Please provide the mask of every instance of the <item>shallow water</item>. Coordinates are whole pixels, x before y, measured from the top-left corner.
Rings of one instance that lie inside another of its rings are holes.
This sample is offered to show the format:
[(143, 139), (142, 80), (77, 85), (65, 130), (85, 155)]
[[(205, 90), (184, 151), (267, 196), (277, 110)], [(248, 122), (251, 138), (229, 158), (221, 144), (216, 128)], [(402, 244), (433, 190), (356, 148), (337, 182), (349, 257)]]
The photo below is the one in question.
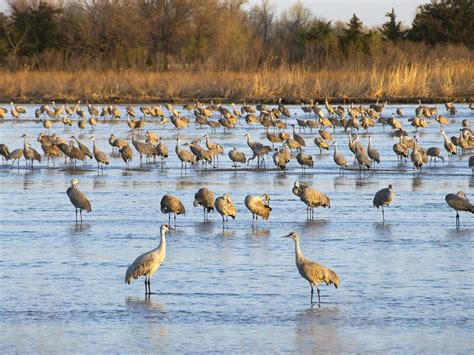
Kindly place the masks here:
[[(54, 170), (42, 162), (31, 171), (21, 162), (19, 170), (3, 166), (0, 170), (0, 278), (0, 345), (4, 353), (23, 352), (209, 352), (309, 352), (321, 351), (344, 352), (437, 352), (464, 353), (474, 351), (472, 336), (474, 329), (474, 266), (473, 259), (474, 217), (461, 213), (461, 228), (455, 229), (455, 213), (444, 202), (445, 194), (462, 190), (472, 195), (474, 180), (465, 155), (414, 174), (410, 162), (399, 167), (391, 147), (397, 140), (389, 135), (391, 129), (378, 126), (370, 130), (374, 146), (380, 151), (382, 162), (377, 172), (359, 173), (356, 169), (340, 175), (329, 153), (320, 155), (313, 142), (316, 133), (301, 133), (307, 142), (307, 151), (315, 157), (315, 167), (303, 175), (295, 159), (286, 172), (276, 171), (269, 157), (266, 170), (232, 171), (226, 152), (234, 145), (250, 155), (244, 136), (249, 130), (255, 140), (265, 141), (262, 129), (241, 124), (229, 134), (190, 126), (179, 134), (184, 142), (207, 133), (226, 150), (218, 169), (181, 171), (173, 149), (177, 133), (171, 125), (163, 126), (149, 122), (145, 128), (157, 131), (170, 146), (170, 156), (163, 169), (158, 165), (140, 165), (136, 151), (130, 172), (124, 170), (123, 160), (111, 156), (111, 164), (99, 175), (94, 164), (79, 166), (80, 170), (64, 169), (62, 157)], [(151, 288), (158, 293), (145, 300), (143, 280), (135, 280), (130, 286), (122, 283), (126, 267), (140, 254), (159, 244), (159, 225), (168, 219), (160, 212), (159, 201), (165, 193), (174, 194), (182, 200), (187, 210), (186, 216), (178, 216), (178, 230), (167, 237), (167, 259), (153, 278)], [(321, 286), (322, 307), (309, 306), (310, 286), (299, 275), (295, 267), (293, 242), (279, 237), (291, 231), (300, 232), (302, 253), (337, 272), (341, 281), (340, 288)], [(229, 192), (237, 206), (237, 216), (225, 233), (218, 213), (211, 214), (209, 222), (202, 222), (202, 209), (192, 207), (193, 195), (202, 185), (210, 188), (217, 196)], [(316, 209), (316, 221), (306, 222), (304, 204), (290, 192), (295, 180), (311, 184), (331, 197), (332, 209)], [(33, 121), (17, 122), (7, 119), (0, 123), (0, 143), (7, 143), (11, 150), (22, 147), (21, 133), (29, 133), (34, 148), (41, 150), (34, 137), (43, 130), (41, 124)], [(264, 193), (271, 195), (272, 212), (269, 221), (260, 222), (258, 229), (251, 229), (251, 216), (243, 204), (245, 195)], [(79, 188), (92, 200), (93, 212), (85, 215), (83, 224), (74, 223), (74, 210), (65, 193), (73, 176), (80, 180)], [(87, 128), (82, 141), (91, 146), (88, 137), (95, 134), (100, 148), (108, 154), (112, 151), (106, 139), (111, 132), (126, 138), (129, 127), (123, 122), (119, 124), (100, 124), (91, 131)], [(391, 183), (397, 194), (392, 205), (386, 209), (386, 222), (382, 223), (381, 212), (371, 206), (374, 193)], [(419, 137), (424, 148), (436, 145), (443, 149), (439, 125), (431, 119), (430, 126)], [(457, 105), (459, 112), (445, 129), (449, 136), (457, 134), (463, 118), (473, 118), (467, 105)], [(338, 148), (351, 161), (346, 136), (340, 128), (332, 135), (339, 143)], [(81, 134), (75, 125), (66, 133), (61, 124), (55, 124), (51, 130), (64, 137)], [(405, 105), (404, 110), (410, 117), (415, 106)], [(404, 118), (402, 122), (411, 135), (414, 131)], [(386, 107), (385, 116), (395, 111), (396, 107)], [(32, 117), (35, 107), (28, 105), (28, 117)], [(367, 146), (367, 136), (361, 133), (362, 143)], [(302, 112), (298, 107), (292, 107), (292, 112)]]

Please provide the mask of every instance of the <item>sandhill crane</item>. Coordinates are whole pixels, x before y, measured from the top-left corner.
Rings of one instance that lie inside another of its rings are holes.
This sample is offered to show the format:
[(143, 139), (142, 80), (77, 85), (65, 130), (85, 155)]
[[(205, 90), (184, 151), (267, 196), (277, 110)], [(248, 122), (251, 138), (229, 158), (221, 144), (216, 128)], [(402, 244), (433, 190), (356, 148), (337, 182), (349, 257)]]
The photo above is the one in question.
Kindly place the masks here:
[(371, 136), (369, 136), (368, 139), (368, 143), (367, 152), (369, 157), (374, 164), (375, 167), (375, 163), (379, 164), (380, 162), (380, 155), (378, 151), (371, 145)]
[(181, 169), (185, 168), (186, 170), (186, 165), (187, 163), (194, 164), (196, 163), (196, 159), (193, 153), (187, 150), (183, 149), (179, 147), (179, 143), (180, 139), (178, 137), (176, 140), (176, 145), (175, 150), (176, 154), (181, 162)]
[(255, 106), (247, 105), (244, 100), (244, 102), (242, 108), (241, 112), (245, 112), (249, 114), (253, 114), (257, 111), (256, 110)]
[(297, 162), (301, 165), (303, 173), (305, 171), (306, 167), (313, 167), (314, 163), (312, 156), (304, 153), (305, 152), (299, 152), (296, 157)]
[(440, 133), (443, 135), (444, 139), (444, 146), (447, 152), (449, 157), (452, 159), (453, 155), (456, 155), (456, 147), (449, 139), (446, 134), (444, 130), (440, 130), (442, 131)]
[(96, 141), (95, 136), (90, 137), (90, 138), (93, 142), (93, 153), (94, 157), (97, 162), (98, 169), (101, 167), (103, 170), (104, 164), (107, 165), (109, 164), (109, 160), (106, 154), (99, 150), (96, 145)]
[(74, 141), (71, 141), (69, 144), (69, 149), (67, 155), (68, 156), (69, 156), (71, 160), (74, 164), (75, 166), (76, 161), (79, 160), (83, 161), (84, 164), (85, 162), (85, 154), (81, 149), (74, 146)]
[(126, 164), (126, 169), (129, 169), (129, 162), (132, 160), (133, 156), (133, 151), (129, 145), (128, 144), (123, 146), (119, 149), (119, 153), (120, 152), (122, 158)]
[(315, 145), (319, 148), (320, 152), (321, 155), (322, 153), (322, 149), (329, 150), (329, 145), (324, 139), (320, 137), (316, 137), (314, 140)]
[(13, 166), (16, 159), (17, 163), (17, 167), (19, 170), (19, 161), (23, 155), (23, 150), (22, 148), (20, 149), (16, 149), (10, 152), (9, 157), (7, 160), (12, 160), (12, 163), (11, 168), (13, 168)]
[(256, 157), (257, 157), (257, 168), (261, 167), (260, 166), (260, 160), (261, 158), (264, 164), (265, 162), (264, 156), (268, 154), (273, 149), (269, 146), (267, 146), (257, 142), (251, 140), (250, 134), (244, 134), (247, 138), (247, 143), (248, 145), (251, 149), (253, 153), (252, 157), (248, 159), (247, 164)]
[(416, 169), (420, 169), (420, 171), (423, 164), (424, 163), (422, 154), (419, 148), (417, 143), (417, 139), (415, 137), (415, 144), (410, 154), (410, 158), (413, 164), (413, 168)]
[(149, 161), (151, 157), (155, 155), (155, 148), (152, 144), (148, 143), (141, 142), (135, 139), (135, 132), (136, 131), (132, 130), (132, 143), (135, 148), (138, 152), (140, 156), (140, 163), (142, 160), (142, 156), (145, 155), (146, 157), (146, 161)]
[(236, 215), (236, 211), (235, 206), (229, 194), (227, 193), (222, 196), (217, 198), (216, 197), (215, 204), (216, 210), (221, 214), (222, 218), (223, 225), (223, 229), (227, 226), (228, 229), (228, 219), (229, 215), (233, 219), (235, 219)]
[(24, 140), (23, 155), (24, 157), (28, 166), (28, 161), (30, 161), (31, 165), (32, 170), (33, 168), (33, 164), (34, 160), (36, 160), (41, 163), (41, 155), (34, 149), (31, 146), (27, 141), (27, 136), (28, 135), (24, 134), (20, 137), (25, 139)]
[(3, 161), (4, 159), (6, 163), (9, 160), (10, 156), (10, 152), (8, 146), (5, 144), (0, 144), (0, 156), (1, 154)]
[(408, 148), (403, 142), (402, 136), (400, 136), (399, 139), (399, 143), (394, 144), (393, 146), (393, 150), (397, 156), (397, 160), (402, 163), (402, 159), (405, 158), (405, 161), (408, 156)]
[(335, 110), (333, 106), (329, 104), (328, 100), (327, 99), (326, 97), (325, 102), (325, 106), (328, 113), (328, 115), (333, 115), (335, 112)]
[(359, 165), (359, 170), (360, 170), (364, 167), (365, 167), (369, 170), (371, 165), (371, 161), (368, 157), (365, 150), (362, 146), (358, 144), (358, 138), (356, 138), (356, 144), (355, 149), (356, 147), (355, 157)]
[(458, 227), (460, 226), (459, 215), (459, 211), (462, 211), (474, 213), (474, 205), (470, 203), (469, 199), (468, 198), (464, 192), (460, 191), (455, 194), (448, 194), (445, 196), (445, 200), (450, 207), (456, 211), (456, 226)]
[(20, 114), (16, 108), (14, 106), (13, 102), (11, 102), (11, 109), (10, 111), (13, 118), (18, 119), (20, 118)]
[(279, 143), (283, 141), (283, 140), (278, 134), (274, 134), (269, 132), (269, 128), (267, 127), (265, 127), (265, 135), (269, 142), (272, 143), (272, 148), (273, 148), (275, 143)]
[(42, 150), (43, 148), (44, 154), (48, 159), (47, 161), (48, 167), (49, 165), (49, 160), (51, 159), (53, 163), (53, 166), (55, 166), (54, 157), (59, 157), (61, 152), (61, 151), (58, 146), (54, 144), (49, 140), (42, 134), (40, 134), (37, 139), (41, 144)]
[(444, 126), (449, 124), (449, 119), (446, 117), (441, 115), (437, 115), (436, 119), (435, 120), (441, 125), (439, 126)]
[(397, 108), (396, 113), (399, 117), (403, 117), (404, 115), (404, 114), (401, 108)]
[(169, 219), (169, 223), (167, 224), (171, 225), (171, 214), (175, 215), (174, 216), (174, 225), (176, 229), (176, 216), (182, 214), (186, 214), (185, 208), (181, 201), (176, 197), (171, 195), (166, 194), (162, 198), (160, 203), (161, 211), (162, 213), (167, 214), (168, 214)]
[(321, 137), (325, 140), (329, 140), (334, 141), (334, 140), (331, 134), (327, 131), (323, 129), (321, 129), (318, 131)]
[(162, 137), (159, 137), (159, 139), (158, 143), (155, 148), (155, 152), (157, 156), (161, 157), (161, 161), (163, 165), (163, 163), (164, 159), (168, 158), (169, 150), (168, 151), (168, 146), (163, 142)]
[[(214, 196), (213, 192), (206, 188), (200, 188), (194, 196), (193, 206), (197, 208), (200, 204), (203, 208), (204, 217), (204, 221), (208, 220), (208, 216), (210, 211), (214, 211)], [(206, 211), (207, 213), (207, 218), (206, 215)]]
[(123, 147), (128, 145), (128, 142), (124, 139), (118, 138), (112, 133), (109, 138), (108, 141), (111, 146), (113, 151), (115, 147), (116, 148), (120, 150)]
[(218, 155), (223, 155), (224, 153), (224, 148), (219, 144), (210, 142), (209, 137), (207, 134), (203, 136), (206, 140), (205, 139), (206, 146), (213, 154), (217, 159), (218, 161)]
[(237, 163), (245, 164), (247, 160), (246, 161), (246, 157), (244, 153), (237, 150), (235, 146), (234, 146), (232, 150), (229, 151), (228, 156), (233, 163), (232, 167), (237, 168)]
[(92, 209), (90, 201), (87, 198), (84, 193), (81, 192), (77, 187), (79, 181), (74, 177), (71, 181), (71, 185), (66, 192), (71, 202), (75, 208), (76, 218), (77, 223), (77, 213), (79, 209), (80, 215), (80, 220), (82, 223), (82, 209), (89, 213)]
[(386, 188), (384, 188), (376, 192), (376, 193), (373, 199), (373, 206), (378, 208), (382, 207), (383, 222), (385, 222), (384, 213), (384, 206), (389, 206), (390, 204), (393, 200), (395, 195), (391, 184)]
[(149, 295), (152, 294), (151, 289), (151, 278), (164, 261), (166, 254), (166, 242), (165, 233), (171, 229), (167, 224), (163, 224), (160, 228), (161, 239), (158, 247), (137, 257), (132, 264), (128, 266), (125, 276), (125, 283), (130, 284), (132, 279), (136, 279), (141, 276), (145, 276), (145, 295)]
[(435, 165), (438, 158), (442, 160), (444, 164), (444, 158), (441, 154), (441, 149), (437, 147), (432, 147), (428, 148), (426, 153), (430, 158), (430, 165), (434, 157)]
[(340, 281), (336, 273), (330, 269), (325, 267), (322, 265), (305, 258), (301, 252), (299, 241), (299, 235), (294, 232), (292, 232), (282, 237), (293, 239), (295, 243), (295, 255), (296, 265), (300, 275), (310, 283), (311, 289), (311, 304), (313, 304), (313, 297), (314, 287), (316, 287), (318, 295), (318, 303), (320, 306), (320, 291), (317, 284), (324, 283), (327, 285), (333, 285), (336, 289), (339, 287)]
[(269, 205), (270, 201), (270, 197), (268, 194), (264, 194), (260, 196), (252, 195), (247, 195), (244, 202), (247, 208), (252, 214), (252, 226), (254, 226), (254, 221), (258, 227), (258, 216), (262, 217), (264, 220), (268, 220), (270, 213), (272, 209)]
[(286, 147), (276, 151), (273, 155), (273, 161), (276, 167), (282, 170), (286, 170), (286, 165), (289, 163), (290, 159), (290, 154), (287, 148)]
[(300, 184), (297, 180), (292, 189), (293, 194), (299, 197), (302, 202), (306, 204), (307, 220), (314, 220), (314, 208), (321, 207), (327, 208), (326, 207), (330, 208), (330, 200), (328, 196), (307, 185)]
[(128, 116), (131, 116), (135, 118), (136, 117), (136, 113), (133, 107), (133, 106), (128, 105), (127, 107), (126, 105), (126, 111)]
[(306, 146), (305, 140), (298, 134), (295, 131), (295, 126), (296, 125), (292, 124), (293, 135), (293, 139), (301, 146)]
[(203, 148), (199, 145), (200, 141), (200, 139), (194, 139), (189, 145), (191, 152), (195, 155), (196, 161), (196, 162), (200, 162), (201, 160), (201, 169), (208, 164), (215, 168), (216, 167), (212, 164), (213, 158), (212, 152)]
[(85, 119), (80, 119), (82, 120), (78, 120), (77, 125), (78, 123), (78, 126), (82, 133), (83, 134), (85, 128), (87, 123), (87, 120)]
[(73, 139), (77, 142), (79, 148), (84, 154), (86, 156), (90, 158), (91, 160), (93, 157), (93, 156), (91, 152), (87, 146), (79, 141), (76, 136), (69, 137)]
[(333, 143), (334, 147), (333, 159), (335, 163), (339, 166), (340, 170), (340, 172), (343, 172), (343, 169), (348, 167), (348, 162), (346, 158), (340, 153), (337, 152), (337, 142), (335, 142)]
[(94, 117), (98, 117), (99, 115), (99, 110), (95, 107), (90, 104), (88, 104), (88, 111), (90, 115)]
[(289, 109), (286, 107), (281, 103), (282, 99), (280, 98), (278, 102), (278, 109), (285, 117), (290, 118), (291, 116)]

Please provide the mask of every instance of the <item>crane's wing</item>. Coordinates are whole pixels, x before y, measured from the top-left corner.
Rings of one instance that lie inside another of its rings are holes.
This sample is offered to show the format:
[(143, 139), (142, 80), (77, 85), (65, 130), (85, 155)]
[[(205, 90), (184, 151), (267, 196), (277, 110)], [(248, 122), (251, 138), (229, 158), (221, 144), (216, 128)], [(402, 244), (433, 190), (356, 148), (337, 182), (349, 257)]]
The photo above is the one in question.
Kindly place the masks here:
[(127, 269), (125, 277), (125, 282), (129, 284), (132, 279), (136, 279), (140, 276), (145, 275), (153, 266), (158, 261), (155, 254), (151, 252), (147, 252), (137, 257), (134, 261)]

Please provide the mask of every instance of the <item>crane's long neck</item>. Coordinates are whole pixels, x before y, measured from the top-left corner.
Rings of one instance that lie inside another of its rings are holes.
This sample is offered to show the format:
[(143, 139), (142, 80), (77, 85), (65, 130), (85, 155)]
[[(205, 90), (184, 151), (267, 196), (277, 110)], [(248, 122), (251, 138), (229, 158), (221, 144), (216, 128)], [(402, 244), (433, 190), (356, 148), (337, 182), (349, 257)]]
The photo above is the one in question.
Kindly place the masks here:
[(337, 145), (334, 145), (334, 157), (338, 156), (337, 155)]
[(303, 254), (302, 254), (300, 249), (299, 240), (297, 239), (295, 239), (295, 255), (296, 263), (298, 263), (302, 260), (304, 259)]
[(444, 138), (444, 141), (447, 142), (449, 141), (447, 136), (445, 132), (441, 132)]
[(161, 250), (166, 250), (166, 244), (165, 231), (163, 228), (161, 231), (160, 245), (157, 247), (157, 251), (158, 249)]

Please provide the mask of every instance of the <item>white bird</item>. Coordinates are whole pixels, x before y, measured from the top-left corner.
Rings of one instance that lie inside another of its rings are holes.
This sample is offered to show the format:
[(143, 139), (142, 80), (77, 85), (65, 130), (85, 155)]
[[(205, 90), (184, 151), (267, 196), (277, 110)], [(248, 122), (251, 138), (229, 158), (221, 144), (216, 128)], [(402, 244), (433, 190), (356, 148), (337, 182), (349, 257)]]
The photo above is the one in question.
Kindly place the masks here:
[(165, 258), (166, 252), (166, 242), (165, 233), (171, 229), (166, 223), (160, 226), (161, 238), (160, 243), (158, 247), (139, 256), (134, 261), (127, 269), (125, 276), (125, 283), (130, 284), (132, 279), (136, 279), (141, 276), (145, 276), (145, 295), (151, 294), (151, 278), (161, 265)]

